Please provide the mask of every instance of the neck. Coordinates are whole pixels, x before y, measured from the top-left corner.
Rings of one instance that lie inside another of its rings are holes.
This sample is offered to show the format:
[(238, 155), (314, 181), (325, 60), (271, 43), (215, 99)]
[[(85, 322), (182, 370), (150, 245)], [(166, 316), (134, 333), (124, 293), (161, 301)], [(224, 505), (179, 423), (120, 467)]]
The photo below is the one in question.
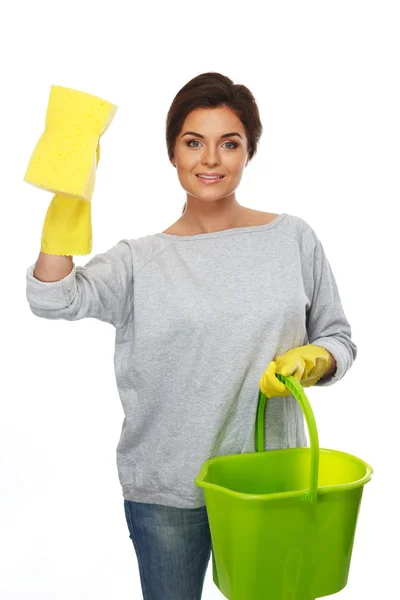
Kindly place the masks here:
[(209, 233), (216, 231), (233, 228), (240, 222), (244, 214), (249, 210), (238, 203), (234, 195), (218, 200), (207, 202), (188, 195), (187, 198), (185, 211), (179, 221), (180, 224), (192, 232), (201, 233)]

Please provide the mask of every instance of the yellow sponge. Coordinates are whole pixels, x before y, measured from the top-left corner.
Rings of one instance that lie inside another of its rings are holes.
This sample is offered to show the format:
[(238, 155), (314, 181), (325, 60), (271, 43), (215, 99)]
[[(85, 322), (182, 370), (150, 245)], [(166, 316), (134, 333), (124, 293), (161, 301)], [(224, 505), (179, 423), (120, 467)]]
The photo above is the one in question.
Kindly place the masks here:
[(90, 201), (94, 190), (96, 174), (96, 152), (99, 152), (99, 139), (109, 127), (117, 110), (117, 106), (98, 97), (84, 92), (60, 86), (52, 85), (46, 115), (45, 129), (32, 153), (24, 178), (26, 182), (48, 191)]

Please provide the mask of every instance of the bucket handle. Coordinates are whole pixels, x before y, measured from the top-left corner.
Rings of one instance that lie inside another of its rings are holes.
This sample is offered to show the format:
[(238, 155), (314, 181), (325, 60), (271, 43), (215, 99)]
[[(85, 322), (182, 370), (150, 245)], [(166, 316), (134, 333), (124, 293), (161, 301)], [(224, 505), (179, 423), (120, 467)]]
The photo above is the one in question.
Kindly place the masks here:
[[(312, 503), (316, 503), (317, 499), (319, 460), (319, 441), (315, 418), (309, 401), (302, 386), (296, 378), (292, 376), (286, 377), (280, 374), (276, 373), (276, 377), (283, 383), (299, 403), (306, 420), (310, 439), (310, 453), (311, 457), (310, 464), (310, 472), (309, 489), (304, 498)], [(255, 448), (257, 452), (264, 452), (264, 435), (265, 413), (266, 401), (269, 399), (260, 390), (257, 410)]]

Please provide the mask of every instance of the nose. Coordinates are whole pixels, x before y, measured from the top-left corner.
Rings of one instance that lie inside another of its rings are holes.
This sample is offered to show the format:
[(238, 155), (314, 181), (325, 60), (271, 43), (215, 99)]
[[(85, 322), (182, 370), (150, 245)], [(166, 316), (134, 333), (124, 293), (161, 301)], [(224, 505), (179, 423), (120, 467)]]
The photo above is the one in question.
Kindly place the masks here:
[(201, 162), (203, 165), (214, 166), (220, 164), (220, 160), (218, 152), (218, 151), (219, 150), (211, 148), (205, 148), (203, 152), (202, 151)]

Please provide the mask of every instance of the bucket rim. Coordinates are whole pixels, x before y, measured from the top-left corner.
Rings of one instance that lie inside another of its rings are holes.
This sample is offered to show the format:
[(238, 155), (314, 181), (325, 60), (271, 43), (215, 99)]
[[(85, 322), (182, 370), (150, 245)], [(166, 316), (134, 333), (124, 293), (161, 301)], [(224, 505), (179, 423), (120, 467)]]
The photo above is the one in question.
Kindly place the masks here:
[[(309, 488), (305, 488), (300, 490), (267, 494), (252, 494), (235, 491), (218, 484), (204, 481), (208, 473), (209, 467), (213, 464), (219, 462), (227, 462), (242, 457), (246, 457), (250, 454), (257, 456), (286, 453), (293, 451), (297, 452), (302, 451), (312, 451), (308, 446), (304, 448), (291, 448), (248, 453), (234, 454), (219, 456), (208, 459), (203, 463), (197, 476), (194, 481), (197, 486), (206, 489), (217, 490), (235, 498), (249, 501), (289, 499), (290, 498), (298, 498), (309, 499)], [(340, 455), (344, 456), (359, 464), (365, 468), (366, 473), (362, 478), (343, 484), (324, 486), (318, 486), (317, 491), (318, 495), (323, 495), (348, 491), (362, 487), (370, 481), (374, 472), (371, 466), (363, 460), (352, 454), (337, 450), (320, 448), (319, 453)]]

